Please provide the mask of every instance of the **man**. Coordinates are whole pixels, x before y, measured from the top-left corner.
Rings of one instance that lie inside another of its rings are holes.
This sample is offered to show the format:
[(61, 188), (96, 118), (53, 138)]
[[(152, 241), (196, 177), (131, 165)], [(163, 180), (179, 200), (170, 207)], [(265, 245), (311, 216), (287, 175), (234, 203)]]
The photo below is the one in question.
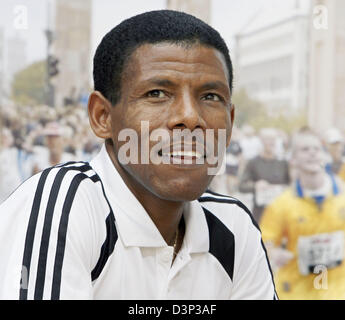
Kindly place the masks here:
[[(90, 96), (88, 109), (91, 126), (96, 135), (106, 141), (102, 150), (90, 163), (69, 163), (46, 170), (23, 185), (19, 192), (1, 206), (0, 243), (7, 245), (0, 248), (0, 297), (28, 299), (270, 299), (276, 298), (273, 281), (260, 233), (247, 210), (235, 199), (204, 192), (213, 177), (208, 174), (213, 165), (206, 162), (199, 163), (209, 151), (207, 145), (198, 150), (194, 140), (192, 151), (185, 151), (187, 144), (179, 142), (180, 150), (176, 151), (170, 139), (176, 129), (200, 130), (204, 136), (207, 129), (216, 131), (212, 143), (218, 145), (219, 129), (224, 130), (229, 144), (235, 108), (231, 105), (232, 66), (226, 45), (217, 32), (201, 21), (187, 14), (171, 11), (153, 11), (136, 16), (121, 23), (104, 37), (94, 56), (94, 71), (95, 91)], [(159, 129), (168, 135), (168, 142), (160, 149), (148, 137)], [(138, 142), (137, 149), (132, 152), (128, 139)], [(140, 159), (126, 162), (127, 156), (135, 158), (139, 154)], [(164, 163), (153, 163), (164, 158)]]
[(264, 242), (267, 246), (272, 267), (276, 269), (276, 281), (278, 294), (281, 299), (309, 299), (313, 300), (336, 299), (345, 299), (344, 233), (345, 229), (345, 194), (340, 182), (325, 170), (326, 156), (319, 138), (313, 132), (304, 130), (294, 137), (292, 148), (292, 163), (296, 170), (297, 180), (294, 186), (283, 194), (265, 209), (261, 225)]
[(239, 191), (243, 193), (252, 193), (254, 196), (254, 201), (253, 214), (256, 221), (260, 223), (263, 210), (266, 206), (286, 188), (290, 181), (289, 172), (289, 167), (287, 161), (277, 159), (276, 150), (277, 152), (277, 133), (275, 129), (265, 128), (260, 131), (260, 137), (263, 147), (261, 154), (248, 162), (241, 176), (239, 186)]

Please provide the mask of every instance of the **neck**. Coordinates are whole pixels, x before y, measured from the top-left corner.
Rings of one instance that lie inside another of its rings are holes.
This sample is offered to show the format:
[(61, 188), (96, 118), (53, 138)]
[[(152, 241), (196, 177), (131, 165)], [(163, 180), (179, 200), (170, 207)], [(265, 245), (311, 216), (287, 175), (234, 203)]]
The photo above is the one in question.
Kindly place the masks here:
[(332, 156), (333, 162), (341, 162), (342, 160), (342, 156), (340, 155), (341, 156), (337, 155), (333, 157)]
[(269, 152), (263, 152), (261, 155), (262, 158), (267, 159), (273, 159), (274, 157), (275, 156), (271, 153)]
[(184, 202), (178, 202), (166, 200), (158, 197), (125, 171), (123, 167), (118, 162), (112, 150), (112, 146), (106, 143), (106, 147), (109, 155), (115, 167), (126, 184), (127, 186), (144, 208), (158, 229), (167, 244), (173, 245), (178, 227), (183, 213), (184, 206)]
[(130, 181), (132, 182), (126, 184), (132, 192), (136, 197), (145, 209), (156, 226), (160, 232), (167, 244), (173, 245), (175, 238), (176, 232), (180, 223), (183, 212), (184, 206), (184, 202), (175, 202), (162, 199), (156, 196), (145, 188), (135, 181)]
[(322, 187), (326, 180), (326, 173), (322, 172), (314, 173), (304, 173), (300, 175), (300, 178), (301, 186), (306, 189), (311, 190), (316, 190)]
[(61, 153), (59, 153), (51, 152), (50, 155), (49, 160), (52, 165), (55, 165), (61, 162), (61, 157), (62, 159)]

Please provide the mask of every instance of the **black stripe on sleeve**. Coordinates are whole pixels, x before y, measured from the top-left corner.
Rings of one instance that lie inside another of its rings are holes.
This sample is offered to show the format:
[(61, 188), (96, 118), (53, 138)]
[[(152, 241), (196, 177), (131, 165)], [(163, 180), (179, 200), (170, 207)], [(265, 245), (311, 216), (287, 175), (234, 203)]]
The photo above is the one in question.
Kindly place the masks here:
[(44, 187), (47, 177), (52, 168), (48, 168), (42, 172), (37, 186), (34, 198), (30, 216), (26, 235), (22, 266), (24, 271), (26, 275), (26, 283), (21, 283), (20, 286), (19, 300), (27, 300), (30, 270), (31, 261), (35, 234), (37, 221)]
[(209, 232), (209, 251), (220, 263), (229, 276), (232, 281), (233, 278), (234, 265), (235, 255), (235, 239), (233, 234), (218, 218), (205, 208), (203, 207), (208, 226)]
[(45, 282), (46, 270), (47, 259), (49, 246), (51, 229), (52, 225), (53, 216), (57, 199), (63, 179), (68, 171), (74, 171), (85, 172), (91, 170), (91, 167), (88, 165), (77, 167), (64, 167), (59, 170), (55, 177), (50, 193), (47, 205), (43, 227), (43, 229), (39, 254), (39, 258), (37, 272), (34, 299), (39, 300), (43, 299), (44, 286)]
[(240, 201), (234, 198), (222, 198), (206, 197), (202, 197), (197, 200), (202, 203), (205, 202), (212, 202), (230, 204), (234, 204), (238, 206), (244, 210), (249, 216), (254, 226), (261, 232), (259, 227), (257, 223), (253, 217), (249, 209)]
[(68, 225), (69, 215), (73, 202), (75, 195), (80, 184), (84, 179), (89, 178), (88, 176), (82, 173), (78, 173), (73, 179), (68, 190), (63, 206), (62, 213), (59, 226), (58, 235), (53, 275), (53, 279), (51, 295), (51, 300), (58, 300), (60, 296), (60, 291), (62, 270), (66, 241), (67, 231)]
[[(35, 301), (43, 298), (46, 274), (47, 259), (49, 248), (50, 236), (55, 207), (59, 192), (65, 176), (68, 171), (79, 171), (80, 173), (73, 178), (64, 201), (62, 211), (58, 232), (58, 237), (54, 265), (52, 291), (52, 299), (59, 299), (60, 294), (61, 276), (66, 240), (69, 215), (75, 195), (80, 184), (86, 177), (95, 183), (100, 181), (104, 197), (109, 207), (110, 212), (105, 221), (107, 235), (100, 251), (100, 256), (91, 274), (92, 281), (96, 280), (101, 273), (109, 257), (113, 251), (118, 237), (116, 229), (114, 214), (107, 198), (105, 192), (102, 182), (97, 174), (90, 177), (83, 173), (93, 169), (87, 162), (69, 162), (64, 164), (49, 168), (43, 171), (38, 183), (33, 203), (26, 236), (23, 260), (23, 271), (26, 277), (20, 281), (26, 282), (20, 285), (20, 299), (26, 300), (28, 293), (28, 285), (33, 248), (33, 246), (44, 187), (48, 175), (52, 169), (59, 169), (56, 175), (50, 191), (44, 221), (40, 246), (34, 296)], [(80, 166), (73, 166), (80, 164)]]
[[(219, 199), (221, 198), (207, 197), (202, 197), (197, 200), (202, 203), (207, 202), (234, 204), (238, 206), (243, 209), (246, 214), (248, 214), (253, 224), (260, 233), (261, 235), (261, 231), (257, 223), (253, 217), (249, 209), (240, 201), (234, 198), (225, 198)], [(261, 240), (261, 244), (262, 248), (264, 251), (266, 260), (270, 273), (274, 289), (275, 296), (276, 296), (278, 300), (279, 298), (276, 291), (273, 273), (271, 267), (268, 257), (267, 251), (263, 242), (262, 237)]]
[(106, 227), (107, 235), (106, 239), (101, 248), (101, 249), (100, 257), (94, 269), (92, 270), (91, 275), (91, 280), (93, 281), (97, 279), (101, 273), (109, 257), (112, 253), (114, 249), (118, 236), (117, 231), (115, 225), (115, 221), (113, 213), (111, 211), (106, 220)]
[(98, 176), (98, 181), (100, 181), (103, 194), (104, 198), (108, 205), (110, 212), (106, 220), (106, 227), (107, 235), (105, 241), (102, 246), (100, 256), (97, 263), (95, 267), (91, 273), (91, 280), (94, 281), (99, 277), (109, 257), (112, 253), (115, 247), (116, 242), (118, 238), (115, 222), (115, 217), (112, 208), (108, 199), (106, 195), (104, 187), (102, 182)]

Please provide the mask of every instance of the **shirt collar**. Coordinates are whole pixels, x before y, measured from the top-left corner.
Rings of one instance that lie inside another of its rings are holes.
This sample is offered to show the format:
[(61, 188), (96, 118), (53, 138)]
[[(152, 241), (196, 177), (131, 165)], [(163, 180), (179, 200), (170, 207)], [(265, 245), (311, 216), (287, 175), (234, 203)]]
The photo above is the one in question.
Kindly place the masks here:
[[(332, 194), (335, 196), (339, 195), (340, 191), (340, 186), (333, 173), (327, 172), (327, 189), (331, 189), (332, 190)], [(299, 198), (303, 198), (306, 196), (304, 191), (301, 185), (301, 183), (299, 179), (297, 179), (296, 182), (296, 193)], [(325, 192), (328, 194), (324, 194), (325, 196), (330, 193), (329, 192)], [(328, 184), (330, 185), (328, 188)]]
[[(166, 247), (167, 244), (154, 223), (144, 208), (127, 186), (113, 164), (106, 150), (105, 145), (103, 145), (100, 152), (90, 163), (93, 168), (100, 177), (103, 184), (105, 193), (113, 209), (118, 230), (119, 235), (125, 246), (152, 247)], [(208, 228), (206, 218), (199, 201), (192, 201), (186, 207), (184, 214), (186, 229), (183, 246), (185, 246), (190, 253), (203, 252), (207, 252), (209, 248), (209, 243)]]

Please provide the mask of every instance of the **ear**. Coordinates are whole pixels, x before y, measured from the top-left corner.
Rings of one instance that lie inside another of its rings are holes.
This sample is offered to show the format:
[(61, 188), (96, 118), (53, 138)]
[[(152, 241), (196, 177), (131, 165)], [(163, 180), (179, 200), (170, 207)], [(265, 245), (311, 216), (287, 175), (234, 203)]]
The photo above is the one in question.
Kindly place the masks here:
[(235, 106), (233, 103), (230, 108), (230, 119), (231, 121), (230, 126), (229, 133), (227, 137), (226, 146), (228, 148), (230, 144), (231, 140), (232, 130), (234, 122), (235, 116)]
[(93, 91), (90, 96), (88, 103), (88, 109), (89, 121), (92, 129), (96, 136), (103, 139), (107, 139), (112, 137), (111, 132), (111, 127), (110, 108), (112, 107), (109, 101), (98, 91)]

